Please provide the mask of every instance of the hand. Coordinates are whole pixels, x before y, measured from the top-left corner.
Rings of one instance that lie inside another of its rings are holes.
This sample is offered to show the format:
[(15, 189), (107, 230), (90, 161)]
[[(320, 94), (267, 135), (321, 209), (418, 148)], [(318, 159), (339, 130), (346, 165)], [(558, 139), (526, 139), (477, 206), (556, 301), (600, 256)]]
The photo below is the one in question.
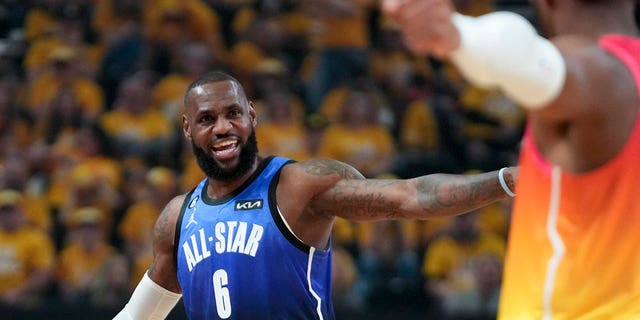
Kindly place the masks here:
[(416, 53), (422, 53), (431, 54), (439, 58), (445, 58), (451, 54), (460, 44), (460, 35), (451, 20), (451, 16), (454, 12), (453, 6), (450, 1), (444, 0), (383, 0), (383, 10), (397, 21), (403, 33), (408, 46)]

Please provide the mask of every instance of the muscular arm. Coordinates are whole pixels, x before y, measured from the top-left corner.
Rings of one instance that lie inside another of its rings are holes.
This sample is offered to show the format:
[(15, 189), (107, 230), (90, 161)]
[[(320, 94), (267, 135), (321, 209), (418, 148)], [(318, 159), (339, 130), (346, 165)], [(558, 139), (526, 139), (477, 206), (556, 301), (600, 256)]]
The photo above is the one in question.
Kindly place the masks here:
[(128, 303), (114, 318), (114, 320), (165, 319), (181, 297), (181, 290), (178, 284), (173, 255), (175, 226), (185, 195), (180, 195), (171, 200), (160, 215), (155, 224), (153, 249), (154, 253), (154, 262), (134, 291)]
[(154, 261), (148, 271), (148, 275), (154, 282), (168, 290), (178, 293), (181, 292), (177, 279), (173, 255), (175, 230), (176, 223), (184, 198), (184, 194), (171, 200), (160, 215), (154, 227), (153, 249), (154, 257)]
[[(338, 162), (328, 161), (319, 163), (306, 163), (305, 168), (309, 174), (317, 174), (340, 175), (347, 172), (347, 176), (337, 180), (335, 184), (316, 197), (313, 202), (313, 207), (329, 215), (341, 217), (352, 220), (409, 219), (427, 219), (446, 216), (458, 215), (507, 197), (498, 180), (498, 171), (474, 175), (460, 175), (434, 174), (406, 180), (397, 180), (353, 179), (349, 178), (349, 166)], [(514, 169), (509, 169), (506, 177), (512, 189), (514, 185)], [(325, 173), (318, 169), (318, 165), (326, 166)], [(332, 174), (330, 168), (335, 170)]]
[[(400, 219), (404, 218), (421, 219), (458, 215), (507, 197), (499, 182), (498, 171), (473, 175), (460, 175), (434, 174), (406, 180), (387, 180), (365, 179), (353, 168), (343, 163), (332, 160), (313, 160), (301, 164), (303, 170), (310, 180), (327, 181), (326, 189), (319, 192), (309, 203), (314, 213), (341, 217), (352, 220)], [(505, 171), (505, 178), (510, 188), (514, 190), (517, 168), (511, 168)]]

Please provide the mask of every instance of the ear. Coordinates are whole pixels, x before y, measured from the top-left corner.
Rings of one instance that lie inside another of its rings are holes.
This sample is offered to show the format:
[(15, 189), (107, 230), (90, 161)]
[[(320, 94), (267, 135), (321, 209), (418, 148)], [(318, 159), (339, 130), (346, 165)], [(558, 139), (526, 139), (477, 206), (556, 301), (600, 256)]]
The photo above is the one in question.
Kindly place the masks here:
[(192, 139), (192, 137), (190, 131), (190, 124), (185, 113), (184, 115), (183, 113), (182, 118), (183, 133), (186, 138), (191, 141)]
[(251, 119), (252, 125), (254, 127), (258, 126), (257, 125), (257, 114), (255, 110), (254, 103), (251, 101), (249, 101), (249, 115)]

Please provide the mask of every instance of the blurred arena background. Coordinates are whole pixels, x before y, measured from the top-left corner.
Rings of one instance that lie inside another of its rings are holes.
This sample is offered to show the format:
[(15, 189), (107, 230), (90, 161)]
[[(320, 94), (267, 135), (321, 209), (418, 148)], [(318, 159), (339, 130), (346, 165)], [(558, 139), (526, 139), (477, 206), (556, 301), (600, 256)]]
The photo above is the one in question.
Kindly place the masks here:
[[(150, 237), (156, 216), (173, 195), (188, 191), (203, 177), (181, 133), (182, 95), (188, 84), (207, 69), (225, 69), (240, 80), (258, 108), (259, 125), (256, 131), (262, 155), (277, 154), (301, 160), (314, 156), (330, 157), (352, 164), (368, 177), (407, 177), (435, 172), (461, 173), (492, 170), (515, 163), (525, 113), (501, 94), (469, 86), (448, 64), (428, 57), (414, 56), (405, 48), (395, 23), (381, 13), (377, 0), (5, 0), (0, 3), (0, 319), (110, 319), (121, 308), (151, 261)], [(450, 220), (362, 223), (337, 220), (334, 237), (334, 299), (337, 319), (495, 319), (511, 203), (505, 202)], [(515, 10), (534, 21), (535, 16), (526, 0), (457, 0), (458, 10), (474, 16), (496, 10)], [(170, 318), (184, 319), (181, 302)]]

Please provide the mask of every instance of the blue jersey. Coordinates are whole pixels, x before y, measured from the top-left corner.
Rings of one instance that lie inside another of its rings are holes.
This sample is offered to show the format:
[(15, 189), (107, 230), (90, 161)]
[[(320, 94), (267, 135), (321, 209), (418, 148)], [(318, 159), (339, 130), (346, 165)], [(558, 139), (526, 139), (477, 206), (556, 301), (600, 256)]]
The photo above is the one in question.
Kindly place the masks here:
[(290, 159), (271, 157), (262, 161), (257, 170), (247, 182), (232, 194), (222, 199), (213, 199), (207, 196), (207, 178), (203, 180), (186, 198), (176, 225), (176, 266), (178, 280), (183, 292), (183, 302), (189, 319), (333, 319), (334, 315), (331, 300), (331, 251), (318, 249), (304, 244), (292, 233), (277, 208), (275, 192), (280, 170)]

